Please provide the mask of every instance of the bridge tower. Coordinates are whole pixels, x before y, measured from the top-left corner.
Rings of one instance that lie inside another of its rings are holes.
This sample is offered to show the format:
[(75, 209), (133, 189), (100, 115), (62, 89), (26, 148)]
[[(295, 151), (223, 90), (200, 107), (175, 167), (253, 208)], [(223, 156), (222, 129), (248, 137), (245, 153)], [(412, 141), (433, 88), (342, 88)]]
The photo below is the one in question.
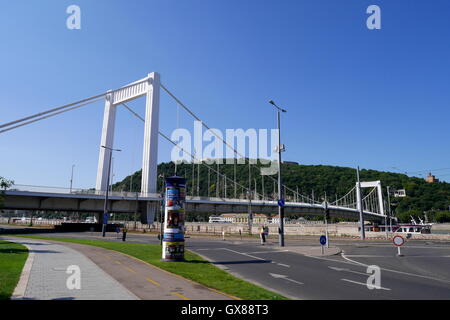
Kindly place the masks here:
[[(372, 181), (368, 182), (360, 182), (361, 188), (371, 188), (369, 187), (377, 188), (377, 197), (380, 214), (385, 215), (383, 196), (382, 190), (381, 181)], [(361, 192), (360, 191), (359, 185), (360, 184), (356, 183), (356, 194), (357, 200), (356, 205), (357, 203), (357, 209), (360, 210), (360, 205), (361, 201), (360, 200), (360, 196)]]
[[(105, 99), (105, 104), (102, 133), (100, 147), (96, 186), (96, 191), (106, 191), (108, 173), (110, 169), (109, 164), (109, 158), (111, 150), (102, 148), (102, 145), (113, 149), (116, 112), (117, 106), (146, 95), (146, 105), (144, 133), (141, 192), (142, 194), (157, 193), (157, 171), (158, 149), (159, 119), (160, 97), (160, 75), (155, 72), (149, 74), (146, 78), (139, 80), (117, 90), (108, 92)], [(153, 223), (158, 206), (157, 203), (152, 203), (148, 202), (145, 211), (146, 223)]]

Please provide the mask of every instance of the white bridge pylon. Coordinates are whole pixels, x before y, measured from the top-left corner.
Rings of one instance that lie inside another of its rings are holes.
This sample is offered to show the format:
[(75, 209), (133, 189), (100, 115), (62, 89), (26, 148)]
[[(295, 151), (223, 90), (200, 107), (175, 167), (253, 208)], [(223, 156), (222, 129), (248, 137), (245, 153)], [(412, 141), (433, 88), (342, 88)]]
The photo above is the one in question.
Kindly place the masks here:
[[(157, 170), (158, 148), (159, 120), (160, 96), (160, 75), (154, 71), (145, 78), (132, 83), (122, 88), (113, 91), (109, 91), (105, 98), (105, 104), (102, 133), (99, 154), (99, 158), (96, 185), (96, 191), (106, 191), (108, 187), (109, 158), (112, 150), (101, 147), (114, 148), (114, 137), (116, 114), (117, 106), (127, 102), (141, 97), (146, 96), (146, 106), (144, 130), (141, 191), (144, 194), (157, 192)], [(147, 221), (153, 221), (158, 205), (148, 202), (147, 209)]]
[[(357, 199), (356, 203), (357, 205), (357, 209), (360, 210), (360, 204), (363, 203), (363, 210), (371, 212), (380, 214), (381, 215), (385, 215), (382, 189), (381, 185), (381, 181), (373, 181), (371, 182), (364, 182), (356, 183), (356, 195)], [(360, 193), (360, 188), (376, 188), (377, 192), (376, 196), (373, 192), (375, 189), (370, 192), (361, 202), (360, 199), (361, 191)]]

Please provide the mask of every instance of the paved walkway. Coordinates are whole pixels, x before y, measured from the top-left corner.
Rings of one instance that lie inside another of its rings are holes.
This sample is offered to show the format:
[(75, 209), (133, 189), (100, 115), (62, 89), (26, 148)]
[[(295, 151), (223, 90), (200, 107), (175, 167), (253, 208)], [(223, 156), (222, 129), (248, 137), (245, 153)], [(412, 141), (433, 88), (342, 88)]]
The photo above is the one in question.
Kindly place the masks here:
[[(19, 285), (12, 298), (14, 299), (37, 300), (134, 300), (138, 298), (109, 275), (102, 270), (94, 263), (82, 254), (66, 246), (61, 245), (39, 240), (3, 237), (3, 239), (25, 245), (29, 250), (30, 255), (25, 267)], [(80, 289), (69, 289), (67, 285), (68, 279), (72, 276), (73, 272), (67, 273), (68, 266), (78, 266), (80, 270), (80, 275), (81, 285)]]
[[(92, 246), (72, 243), (65, 243), (47, 240), (43, 241), (38, 240), (15, 238), (6, 238), (4, 239), (27, 245), (34, 257), (24, 299), (72, 299), (95, 300), (104, 299), (108, 300), (123, 299), (168, 300), (229, 300), (235, 298), (188, 280), (165, 271), (144, 262), (118, 252)], [(82, 283), (81, 290), (67, 290), (66, 285), (67, 279), (70, 275), (65, 272), (69, 265), (80, 265)], [(28, 269), (24, 266), (24, 272)]]

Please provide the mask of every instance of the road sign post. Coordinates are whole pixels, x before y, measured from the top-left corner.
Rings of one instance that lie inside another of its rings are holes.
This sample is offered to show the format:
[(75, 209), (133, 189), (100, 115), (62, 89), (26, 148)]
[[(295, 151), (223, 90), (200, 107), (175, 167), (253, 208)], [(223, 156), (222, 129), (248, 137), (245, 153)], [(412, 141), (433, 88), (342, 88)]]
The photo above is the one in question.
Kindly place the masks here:
[(328, 242), (327, 240), (327, 236), (322, 235), (319, 240), (321, 245), (321, 250), (323, 256), (324, 253), (324, 247), (327, 243)]
[(400, 247), (405, 243), (405, 239), (401, 236), (400, 235), (396, 235), (393, 239), (393, 243), (397, 248), (398, 252), (397, 254), (398, 256), (402, 256)]
[(329, 243), (328, 226), (329, 213), (328, 202), (326, 201), (325, 200), (322, 204), (322, 205), (324, 209), (324, 218), (325, 222), (326, 244), (327, 248), (329, 248)]

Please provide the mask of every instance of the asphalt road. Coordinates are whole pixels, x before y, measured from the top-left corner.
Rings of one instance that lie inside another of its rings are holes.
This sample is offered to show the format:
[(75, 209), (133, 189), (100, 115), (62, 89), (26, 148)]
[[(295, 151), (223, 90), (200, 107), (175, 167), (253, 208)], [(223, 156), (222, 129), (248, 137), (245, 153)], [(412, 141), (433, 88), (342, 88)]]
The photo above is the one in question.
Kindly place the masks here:
[[(261, 246), (255, 239), (233, 240), (226, 240), (198, 237), (186, 239), (186, 248), (203, 256), (234, 275), (280, 293), (294, 299), (348, 299), (352, 300), (363, 299), (367, 300), (378, 299), (450, 299), (450, 242), (409, 240), (402, 248), (402, 257), (397, 257), (397, 251), (390, 241), (334, 240), (332, 244), (341, 247), (343, 254), (325, 257), (313, 257), (283, 250), (277, 244), (277, 239), (272, 238), (267, 245)], [(97, 240), (120, 241), (110, 232), (105, 239), (97, 233), (41, 234), (48, 237), (68, 237)], [(367, 267), (374, 265), (380, 267), (380, 288), (369, 289), (366, 283), (370, 275)], [(155, 235), (128, 234), (127, 242), (146, 243), (160, 243)], [(299, 246), (318, 245), (318, 239), (311, 238), (304, 240), (287, 240), (285, 244)]]

